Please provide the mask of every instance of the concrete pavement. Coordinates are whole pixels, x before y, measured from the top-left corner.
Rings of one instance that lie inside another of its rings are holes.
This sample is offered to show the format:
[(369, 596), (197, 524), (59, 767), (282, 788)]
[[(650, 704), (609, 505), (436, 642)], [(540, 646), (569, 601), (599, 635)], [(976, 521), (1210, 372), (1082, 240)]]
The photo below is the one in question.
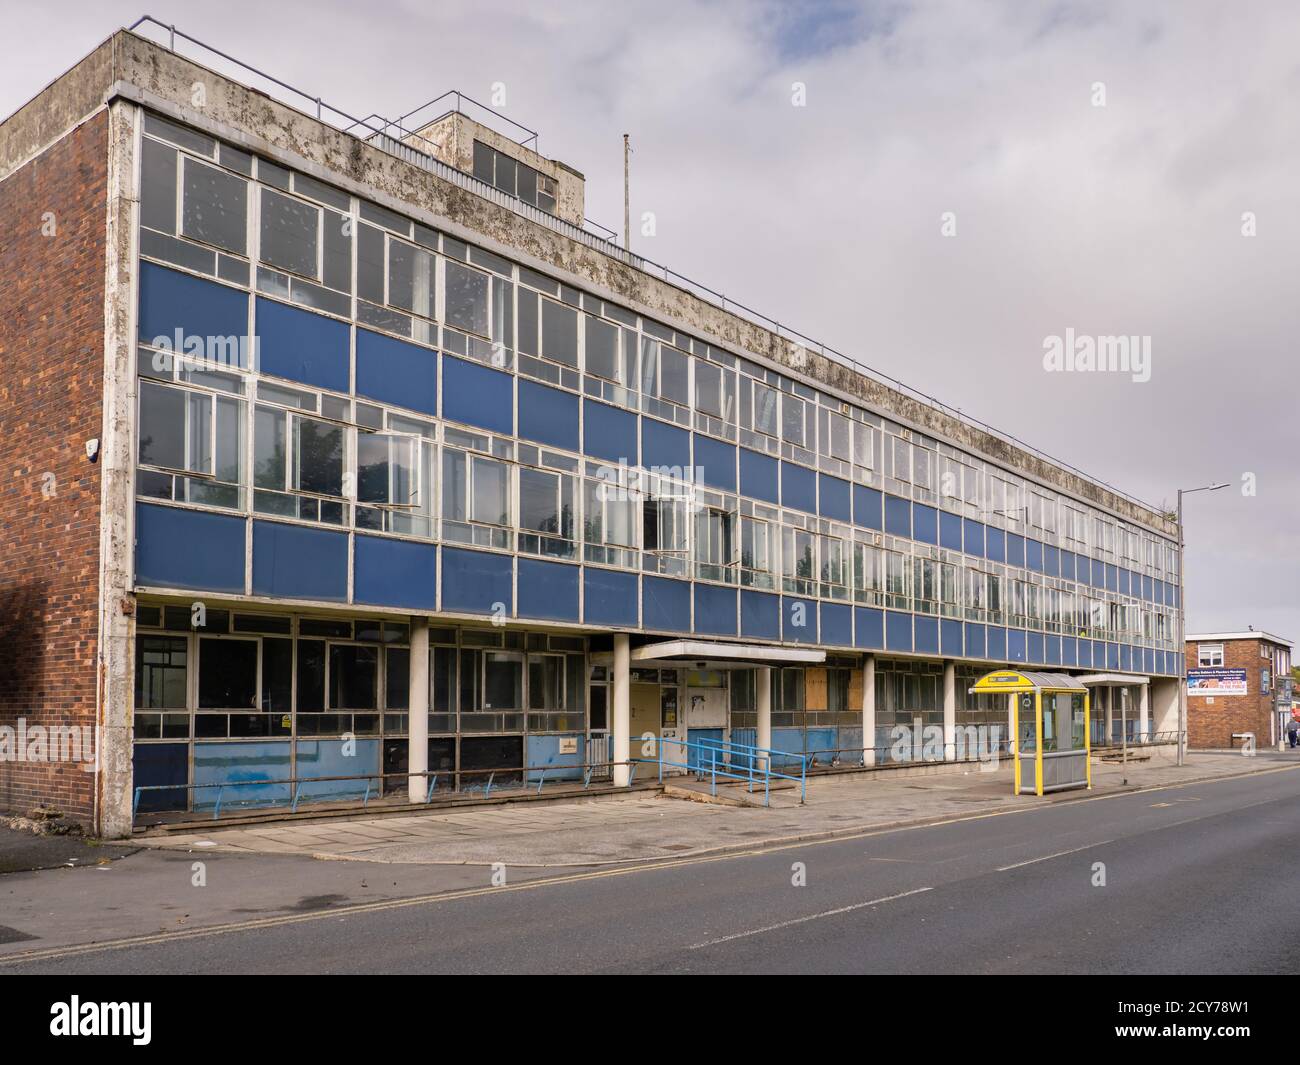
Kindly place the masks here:
[(996, 772), (954, 767), (922, 775), (893, 771), (812, 777), (805, 806), (794, 791), (775, 792), (771, 809), (725, 807), (645, 795), (414, 814), (235, 827), (177, 835), (141, 836), (140, 843), (165, 849), (310, 856), (318, 858), (405, 864), (494, 864), (543, 868), (613, 864), (697, 855), (771, 843), (822, 838), (900, 825), (1074, 801), (1124, 790), (1251, 772), (1286, 763), (1287, 755), (1193, 754), (1184, 768), (1177, 768), (1172, 747), (1156, 747), (1127, 767), (1105, 761), (1093, 764), (1093, 791), (1060, 793), (1040, 799), (1012, 795), (1011, 766), (1005, 759)]

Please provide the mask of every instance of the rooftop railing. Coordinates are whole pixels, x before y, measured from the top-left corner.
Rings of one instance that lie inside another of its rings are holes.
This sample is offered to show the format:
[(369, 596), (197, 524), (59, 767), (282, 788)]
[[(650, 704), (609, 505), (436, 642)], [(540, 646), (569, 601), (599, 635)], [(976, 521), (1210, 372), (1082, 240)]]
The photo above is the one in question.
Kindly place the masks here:
[[(1151, 504), (955, 407), (715, 290), (617, 244), (616, 232), (588, 219), (584, 221), (598, 233), (555, 216), (450, 165), (415, 146), (412, 141), (433, 145), (408, 127), (411, 118), (451, 97), (455, 105), (444, 109), (443, 115), (470, 105), (528, 134), (519, 144), (536, 146), (539, 134), (454, 89), (397, 119), (387, 119), (375, 113), (360, 119), (326, 102), (323, 98), (300, 89), (147, 14), (126, 29), (156, 44), (162, 43), (138, 31), (145, 25), (167, 34), (166, 47), (178, 54), (177, 41), (185, 42), (206, 54), (193, 60), (207, 63), (213, 55), (290, 96), (279, 101), (300, 111), (305, 104), (314, 109), (315, 118), (475, 194), (492, 201), (536, 223), (612, 257), (640, 271), (656, 277), (807, 350), (831, 359), (936, 411), (963, 422), (1063, 470), (1071, 472), (1152, 513), (1168, 517), (1168, 507)], [(423, 119), (417, 128), (424, 128), (433, 119)]]

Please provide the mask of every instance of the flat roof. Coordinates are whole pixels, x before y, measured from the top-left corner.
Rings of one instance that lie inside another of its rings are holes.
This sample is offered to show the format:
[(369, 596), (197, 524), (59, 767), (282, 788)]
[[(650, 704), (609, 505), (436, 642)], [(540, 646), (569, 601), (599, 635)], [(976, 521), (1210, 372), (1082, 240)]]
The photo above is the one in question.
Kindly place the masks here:
[(1220, 640), (1249, 640), (1258, 639), (1289, 647), (1294, 646), (1293, 641), (1264, 631), (1253, 630), (1242, 632), (1219, 632), (1194, 634), (1190, 633), (1185, 636), (1185, 641)]

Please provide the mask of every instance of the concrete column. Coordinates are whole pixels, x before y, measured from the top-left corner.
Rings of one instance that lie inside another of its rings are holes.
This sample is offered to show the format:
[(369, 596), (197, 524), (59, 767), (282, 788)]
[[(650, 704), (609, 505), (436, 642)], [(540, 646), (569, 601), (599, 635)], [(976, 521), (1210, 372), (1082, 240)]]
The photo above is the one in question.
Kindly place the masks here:
[(947, 661), (944, 666), (943, 685), (943, 718), (944, 760), (956, 760), (956, 697), (955, 662)]
[(864, 657), (862, 693), (863, 762), (866, 767), (876, 764), (875, 740), (876, 732), (876, 704), (875, 659), (874, 655), (869, 654)]
[(614, 648), (612, 678), (612, 703), (611, 726), (613, 741), (611, 758), (614, 763), (613, 776), (615, 786), (623, 787), (628, 785), (632, 778), (630, 766), (626, 764), (630, 754), (630, 645), (628, 633), (615, 633), (614, 638)]
[(1113, 708), (1112, 689), (1107, 686), (1097, 688), (1098, 696), (1104, 697), (1105, 707), (1105, 729), (1104, 744), (1110, 744), (1113, 739)]
[[(412, 616), (410, 620), (408, 719), (408, 771), (412, 774), (425, 774), (428, 768), (429, 662), (429, 621), (427, 617)], [(408, 777), (408, 802), (425, 803), (428, 792), (428, 777), (412, 775)]]
[[(771, 682), (772, 670), (768, 666), (756, 669), (755, 691), (755, 701), (757, 718), (755, 746), (765, 749), (772, 749), (771, 724)], [(766, 770), (766, 758), (760, 758), (758, 768)]]
[(1139, 685), (1139, 717), (1138, 736), (1140, 741), (1145, 742), (1150, 734), (1150, 711), (1149, 684)]
[[(108, 201), (105, 248), (103, 412), (102, 428), (92, 427), (62, 442), (84, 466), (86, 483), (94, 482), (83, 448), (88, 438), (99, 437), (100, 495), (98, 602), (96, 654), (95, 763), (81, 768), (95, 770), (94, 833), (107, 839), (130, 837), (133, 823), (133, 732), (135, 637), (133, 473), (138, 434), (135, 415), (137, 388), (133, 349), (136, 326), (136, 205), (139, 199), (135, 178), (135, 135), (140, 113), (136, 106), (120, 99), (109, 107), (106, 193)], [(90, 723), (78, 717), (74, 724)]]

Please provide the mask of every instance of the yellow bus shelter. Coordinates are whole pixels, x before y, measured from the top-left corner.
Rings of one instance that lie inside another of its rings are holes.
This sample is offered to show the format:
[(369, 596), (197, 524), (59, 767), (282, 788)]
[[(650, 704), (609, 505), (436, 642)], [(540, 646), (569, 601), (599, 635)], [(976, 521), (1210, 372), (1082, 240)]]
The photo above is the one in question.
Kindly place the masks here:
[(1065, 674), (1010, 670), (997, 670), (983, 676), (968, 690), (976, 694), (1006, 694), (1010, 702), (1011, 750), (1014, 767), (1014, 793), (1042, 795), (1047, 792), (1091, 787), (1089, 720), (1089, 694), (1087, 688), (1076, 679)]

